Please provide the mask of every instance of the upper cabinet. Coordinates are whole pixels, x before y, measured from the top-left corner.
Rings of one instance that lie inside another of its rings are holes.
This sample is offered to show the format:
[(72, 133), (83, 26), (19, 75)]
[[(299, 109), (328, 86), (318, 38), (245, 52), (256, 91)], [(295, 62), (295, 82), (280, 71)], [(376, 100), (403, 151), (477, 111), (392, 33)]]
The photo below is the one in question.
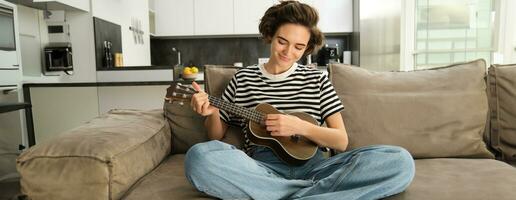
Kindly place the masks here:
[(18, 0), (6, 0), (13, 3), (14, 3), (41, 10), (58, 10), (77, 11), (81, 11), (90, 12), (90, 0), (26, 0), (22, 1)]
[[(259, 34), (258, 27), (260, 19), (268, 8), (279, 2), (276, 0), (192, 0), (187, 1), (181, 0), (155, 0), (155, 22), (156, 36), (193, 36), (216, 35), (230, 35)], [(352, 32), (352, 0), (301, 0), (299, 1), (312, 6), (318, 10), (320, 17), (319, 26), (324, 33), (339, 33)]]
[(233, 19), (233, 0), (219, 0), (215, 1), (211, 0), (194, 0), (194, 11), (195, 27), (194, 31), (195, 35), (216, 35), (233, 34), (234, 30)]
[(183, 36), (194, 35), (194, 1), (176, 0), (155, 0), (155, 24), (156, 36)]
[(352, 0), (313, 0), (313, 6), (319, 11), (320, 20), (318, 25), (321, 30), (325, 33), (352, 32), (352, 16), (353, 18), (352, 9)]
[(259, 22), (260, 24), (260, 19), (268, 8), (272, 6), (277, 1), (271, 0), (234, 0), (234, 7), (233, 11), (234, 15), (234, 34), (259, 34), (258, 28)]

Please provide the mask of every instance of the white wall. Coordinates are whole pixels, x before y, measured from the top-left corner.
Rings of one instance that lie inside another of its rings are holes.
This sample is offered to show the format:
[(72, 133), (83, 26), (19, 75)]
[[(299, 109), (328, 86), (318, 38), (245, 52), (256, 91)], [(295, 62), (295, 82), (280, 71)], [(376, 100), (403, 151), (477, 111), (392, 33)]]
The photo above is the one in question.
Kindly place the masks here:
[[(122, 1), (118, 0), (92, 0), (92, 15), (99, 18), (121, 25), (122, 35), (122, 46), (124, 65), (129, 66), (146, 66), (150, 65), (150, 48), (149, 25), (149, 19), (148, 8), (149, 10), (148, 0), (126, 0)], [(135, 44), (132, 31), (128, 30), (131, 25), (131, 20), (134, 18), (140, 20), (142, 26), (141, 28), (144, 32), (143, 36), (144, 44)]]
[[(495, 55), (495, 59), (497, 64), (503, 64), (516, 63), (516, 24), (513, 19), (516, 19), (516, 12), (514, 12), (516, 9), (516, 1), (512, 0), (501, 0), (499, 5), (500, 11), (500, 21), (499, 28), (500, 26), (498, 37), (498, 51)], [(496, 58), (500, 55), (501, 57)]]
[(74, 74), (71, 76), (60, 73), (56, 76), (45, 76), (42, 74), (43, 62), (42, 52), (44, 47), (48, 44), (48, 40), (47, 25), (43, 17), (42, 11), (27, 7), (22, 6), (18, 6), (20, 9), (19, 16), (21, 48), (20, 48), (22, 61), (23, 77), (23, 82), (61, 82), (65, 83), (72, 82), (96, 82), (96, 76), (94, 48), (93, 21), (90, 13), (81, 11), (65, 11), (66, 20), (70, 27), (70, 39), (72, 46), (73, 54)]

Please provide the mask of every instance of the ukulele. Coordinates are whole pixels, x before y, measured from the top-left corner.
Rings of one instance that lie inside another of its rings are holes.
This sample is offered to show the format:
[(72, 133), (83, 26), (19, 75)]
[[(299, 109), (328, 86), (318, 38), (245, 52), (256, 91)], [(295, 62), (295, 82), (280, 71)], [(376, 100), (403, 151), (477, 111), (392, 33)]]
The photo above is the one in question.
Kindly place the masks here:
[[(266, 131), (265, 120), (266, 114), (286, 114), (279, 111), (271, 105), (266, 103), (260, 103), (253, 109), (245, 108), (216, 97), (209, 95), (209, 103), (213, 106), (240, 117), (248, 121), (247, 126), (250, 134), (248, 134), (250, 141), (257, 145), (268, 147), (283, 161), (292, 165), (300, 165), (306, 162), (316, 154), (318, 147), (314, 142), (300, 135), (293, 135), (289, 137), (281, 136), (271, 136), (270, 131)], [(178, 100), (181, 106), (185, 102), (189, 102), (193, 94), (198, 93), (192, 88), (178, 83), (174, 83), (167, 89), (167, 93), (165, 100), (171, 103)], [(287, 113), (303, 120), (317, 125), (317, 122), (314, 118), (307, 114), (302, 112)]]

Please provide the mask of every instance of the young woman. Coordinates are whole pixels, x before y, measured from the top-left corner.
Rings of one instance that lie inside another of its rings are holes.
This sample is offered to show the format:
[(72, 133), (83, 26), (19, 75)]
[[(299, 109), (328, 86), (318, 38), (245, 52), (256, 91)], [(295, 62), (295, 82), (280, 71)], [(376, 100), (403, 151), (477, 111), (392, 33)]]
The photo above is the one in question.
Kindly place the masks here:
[[(355, 149), (325, 159), (320, 151), (312, 158), (301, 166), (291, 166), (280, 160), (269, 148), (253, 145), (246, 138), (245, 152), (225, 143), (217, 141), (223, 138), (229, 125), (242, 126), (242, 120), (210, 105), (207, 95), (195, 82), (192, 86), (199, 92), (193, 96), (191, 103), (192, 109), (201, 115), (206, 116), (205, 124), (211, 141), (194, 145), (186, 154), (185, 173), (192, 185), (200, 191), (212, 196), (223, 199), (377, 199), (403, 192), (414, 176), (414, 164), (411, 155), (403, 148), (391, 146), (372, 146)], [(317, 26), (318, 14), (311, 6), (295, 1), (284, 1), (267, 10), (261, 20), (259, 30), (264, 40), (271, 44), (269, 61), (262, 65), (245, 67), (236, 73), (225, 90), (222, 98), (243, 107), (252, 108), (261, 103), (268, 103), (284, 113), (296, 111), (309, 114), (321, 124), (326, 123), (327, 127), (323, 127), (309, 123), (291, 115), (271, 114), (266, 115), (265, 122), (266, 129), (274, 136), (289, 137), (294, 134), (301, 135), (311, 140), (321, 147), (326, 147), (345, 152), (348, 142), (348, 138), (340, 112), (344, 108), (334, 90), (326, 74), (314, 69), (299, 65), (295, 62), (320, 47), (324, 38)]]

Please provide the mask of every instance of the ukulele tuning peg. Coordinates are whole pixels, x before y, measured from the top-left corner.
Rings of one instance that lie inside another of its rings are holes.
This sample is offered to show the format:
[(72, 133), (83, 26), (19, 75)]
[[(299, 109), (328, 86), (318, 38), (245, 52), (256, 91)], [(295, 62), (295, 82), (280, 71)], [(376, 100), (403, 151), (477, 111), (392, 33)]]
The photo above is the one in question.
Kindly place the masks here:
[(182, 101), (178, 103), (179, 105), (183, 106), (184, 105), (184, 101), (183, 103)]
[(183, 99), (184, 98), (187, 98), (187, 95), (186, 94), (182, 94)]
[(175, 92), (172, 93), (173, 96), (177, 96), (177, 93)]

